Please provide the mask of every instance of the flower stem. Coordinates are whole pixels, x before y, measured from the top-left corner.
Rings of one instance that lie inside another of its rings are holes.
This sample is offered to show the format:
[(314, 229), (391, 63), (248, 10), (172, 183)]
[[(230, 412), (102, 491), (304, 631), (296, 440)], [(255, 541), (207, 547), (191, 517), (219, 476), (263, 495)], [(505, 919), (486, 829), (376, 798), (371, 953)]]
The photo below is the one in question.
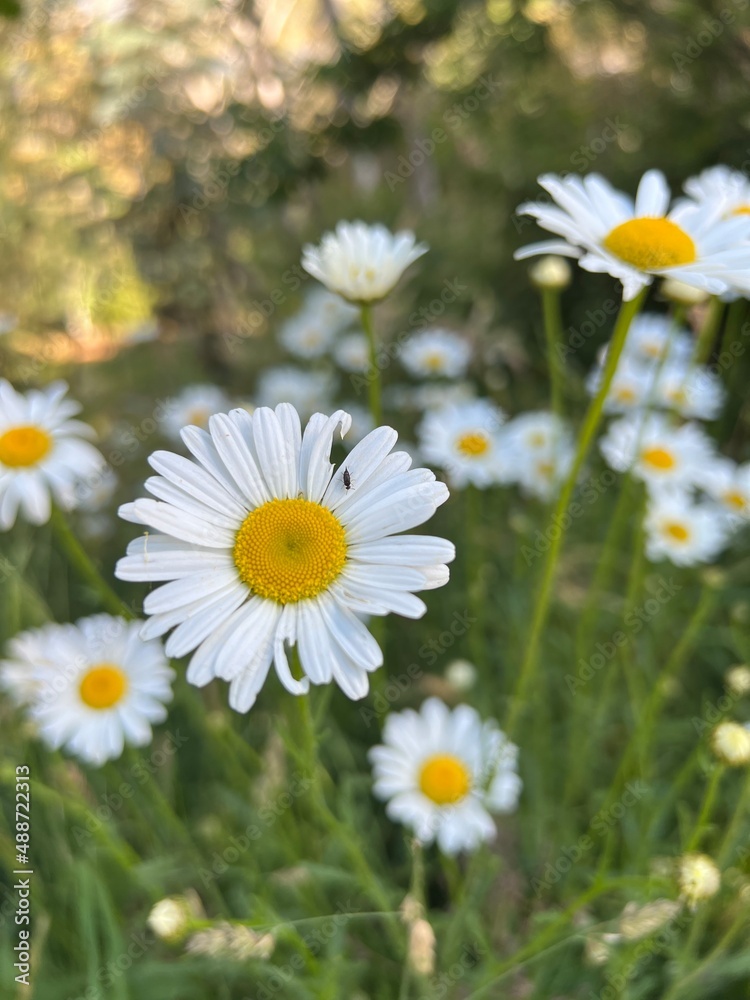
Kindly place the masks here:
[(606, 362), (600, 386), (586, 413), (579, 437), (576, 454), (567, 479), (562, 488), (552, 519), (558, 529), (547, 552), (532, 621), (526, 652), (510, 707), (509, 716), (504, 728), (511, 740), (524, 708), (524, 704), (538, 667), (540, 639), (547, 619), (562, 543), (565, 533), (562, 526), (579, 474), (601, 422), (604, 404), (622, 352), (629, 327), (647, 295), (645, 288), (636, 298), (622, 304), (607, 353)]
[(725, 310), (725, 304), (719, 297), (714, 297), (710, 302), (705, 320), (697, 336), (693, 357), (693, 364), (698, 365), (705, 364), (712, 352)]
[(698, 818), (689, 837), (683, 853), (693, 852), (699, 846), (704, 829), (710, 819), (716, 800), (720, 783), (726, 769), (723, 765), (718, 765), (713, 768), (709, 782), (706, 789)]
[(92, 561), (85, 549), (72, 530), (62, 511), (54, 505), (51, 512), (51, 522), (55, 535), (69, 562), (82, 580), (92, 587), (99, 597), (103, 606), (111, 613), (132, 620), (136, 617), (130, 608), (115, 592)]
[(557, 345), (562, 342), (562, 323), (560, 303), (560, 293), (558, 289), (542, 288), (541, 293), (545, 335), (546, 339), (547, 355), (551, 387), (551, 409), (557, 416), (562, 415), (563, 409), (563, 373), (557, 351)]
[(367, 337), (369, 350), (368, 390), (369, 398), (369, 406), (372, 418), (376, 427), (382, 424), (381, 380), (380, 375), (380, 369), (377, 363), (377, 344), (374, 327), (372, 304), (363, 302), (360, 309), (362, 327)]

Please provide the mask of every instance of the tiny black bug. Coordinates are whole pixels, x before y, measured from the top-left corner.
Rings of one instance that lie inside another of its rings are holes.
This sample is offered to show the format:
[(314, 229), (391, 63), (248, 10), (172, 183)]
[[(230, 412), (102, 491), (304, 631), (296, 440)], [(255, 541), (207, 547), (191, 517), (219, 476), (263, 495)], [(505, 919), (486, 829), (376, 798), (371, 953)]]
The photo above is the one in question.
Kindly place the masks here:
[(352, 487), (351, 480), (351, 476), (347, 467), (343, 472), (343, 482), (345, 490), (349, 491)]

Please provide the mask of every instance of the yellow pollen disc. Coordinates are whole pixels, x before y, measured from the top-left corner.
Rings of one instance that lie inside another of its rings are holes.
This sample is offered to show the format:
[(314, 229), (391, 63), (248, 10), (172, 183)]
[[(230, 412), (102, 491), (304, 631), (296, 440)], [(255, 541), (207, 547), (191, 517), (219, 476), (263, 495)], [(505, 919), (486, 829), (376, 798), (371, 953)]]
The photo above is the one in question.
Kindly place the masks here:
[(210, 410), (204, 407), (196, 407), (189, 411), (187, 418), (187, 424), (205, 428), (208, 424), (209, 415), (211, 415)]
[(118, 703), (126, 692), (128, 687), (128, 681), (124, 672), (114, 664), (102, 663), (91, 668), (84, 676), (80, 684), (79, 691), (82, 700), (88, 707), (99, 710), (108, 709)]
[(683, 524), (676, 522), (665, 525), (665, 531), (673, 540), (680, 542), (686, 542), (690, 537), (690, 532)]
[(479, 457), (487, 453), (491, 444), (487, 435), (480, 431), (478, 432), (469, 432), (459, 436), (456, 442), (456, 449), (463, 455), (470, 458)]
[(424, 358), (424, 363), (426, 368), (431, 371), (441, 371), (444, 367), (444, 358), (442, 354), (436, 352), (428, 354)]
[(672, 454), (665, 449), (657, 446), (645, 449), (641, 452), (641, 457), (644, 462), (654, 468), (663, 471), (667, 471), (673, 468), (676, 463)]
[(733, 215), (741, 215), (750, 214), (750, 205), (743, 205), (734, 209), (730, 214)]
[(530, 432), (527, 438), (528, 445), (532, 448), (540, 448), (544, 446), (546, 442), (546, 437), (544, 433), (540, 431)]
[(37, 463), (47, 454), (52, 446), (52, 438), (48, 433), (34, 426), (18, 426), (0, 434), (0, 464), (13, 468), (28, 467)]
[(551, 477), (554, 471), (554, 466), (552, 462), (548, 461), (537, 462), (537, 470), (540, 475), (546, 478)]
[(626, 403), (631, 403), (635, 401), (637, 397), (633, 389), (626, 387), (621, 387), (615, 392), (615, 397), (619, 402)]
[(438, 805), (445, 805), (454, 804), (465, 798), (471, 787), (471, 777), (465, 764), (452, 755), (444, 754), (439, 754), (428, 758), (421, 768), (419, 779), (419, 788), (425, 796)]
[(732, 491), (730, 490), (724, 494), (724, 500), (728, 505), (740, 510), (744, 510), (748, 504), (748, 500), (745, 495), (737, 491)]
[(697, 258), (695, 245), (691, 237), (682, 229), (669, 219), (644, 217), (626, 221), (615, 227), (604, 239), (603, 245), (609, 252), (637, 269), (647, 271), (672, 267), (694, 263)]
[(232, 556), (241, 579), (253, 593), (281, 604), (287, 604), (315, 597), (329, 587), (340, 574), (346, 561), (347, 547), (344, 528), (331, 511), (319, 504), (303, 499), (273, 499), (247, 515), (237, 534)]

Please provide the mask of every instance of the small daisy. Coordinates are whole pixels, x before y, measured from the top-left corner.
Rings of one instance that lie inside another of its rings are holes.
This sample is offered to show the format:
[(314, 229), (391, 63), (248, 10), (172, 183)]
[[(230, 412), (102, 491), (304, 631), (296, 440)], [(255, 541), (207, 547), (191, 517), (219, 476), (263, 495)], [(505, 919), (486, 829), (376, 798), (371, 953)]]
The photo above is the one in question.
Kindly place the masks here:
[(575, 453), (572, 435), (566, 425), (554, 414), (544, 411), (525, 413), (512, 419), (504, 428), (504, 444), (507, 451), (506, 464), (513, 481), (518, 482), (524, 492), (546, 501), (556, 494), (558, 488), (570, 471)]
[(700, 174), (687, 180), (683, 186), (689, 197), (699, 204), (715, 208), (722, 217), (729, 217), (733, 215), (750, 215), (750, 181), (745, 173), (730, 168), (724, 165), (719, 165), (705, 170)]
[(295, 407), (303, 419), (309, 418), (315, 412), (330, 409), (331, 405), (330, 401), (335, 389), (335, 381), (331, 373), (320, 371), (308, 371), (291, 366), (280, 366), (266, 371), (260, 376), (257, 387), (257, 399), (259, 405), (274, 408), (286, 400), (293, 399)]
[(360, 221), (338, 223), (335, 232), (325, 233), (319, 246), (307, 245), (303, 248), (302, 267), (331, 291), (357, 304), (379, 301), (393, 289), (406, 269), (429, 249), (426, 245), (417, 243), (413, 232), (405, 231), (393, 235), (383, 224), (368, 225)]
[(679, 566), (689, 566), (713, 562), (727, 544), (727, 531), (714, 506), (694, 502), (685, 494), (680, 491), (665, 491), (650, 500), (645, 520), (646, 542), (646, 553), (651, 562), (666, 559)]
[(694, 339), (686, 328), (676, 325), (670, 317), (653, 313), (644, 313), (635, 317), (628, 331), (623, 352), (623, 358), (645, 364), (657, 364), (667, 360), (687, 361), (691, 358), (694, 348)]
[[(335, 470), (329, 459), (335, 433), (346, 434), (352, 419), (341, 409), (329, 417), (315, 413), (303, 432), (296, 409), (286, 402), (274, 411), (261, 406), (251, 415), (242, 409), (211, 417), (208, 433), (187, 427), (182, 438), (194, 457), (189, 460), (167, 452), (153, 453), (149, 462), (160, 475), (147, 480), (146, 489), (158, 499), (140, 499), (119, 509), (122, 518), (160, 532), (133, 540), (115, 572), (120, 579), (164, 583), (145, 597), (144, 609), (151, 617), (141, 632), (145, 639), (174, 630), (166, 645), (169, 656), (193, 654), (186, 677), (200, 687), (218, 676), (230, 682), (229, 705), (244, 713), (253, 705), (273, 662), (282, 684), (293, 694), (304, 694), (312, 684), (337, 683), (352, 700), (367, 694), (370, 674), (382, 664), (382, 652), (358, 616), (395, 614), (420, 618), (427, 608), (414, 592), (442, 586), (448, 579), (447, 563), (455, 557), (454, 545), (440, 538), (399, 534), (426, 522), (449, 494), (427, 469), (410, 469), (411, 461), (403, 452), (390, 453), (398, 436), (392, 428), (379, 426), (350, 451), (344, 461), (354, 488), (346, 490), (342, 468)], [(287, 658), (286, 646), (297, 646), (303, 677), (294, 678)]]
[(206, 384), (187, 386), (178, 394), (169, 400), (167, 410), (160, 420), (160, 426), (163, 434), (171, 440), (179, 442), (181, 429), (188, 425), (205, 428), (211, 414), (227, 410), (231, 404), (225, 392), (217, 386)]
[(341, 332), (359, 321), (359, 311), (356, 307), (345, 301), (337, 294), (333, 293), (322, 287), (314, 288), (305, 298), (303, 309), (311, 314), (315, 315), (335, 333)]
[(369, 344), (365, 334), (355, 332), (341, 337), (335, 344), (333, 350), (333, 357), (338, 366), (349, 373), (362, 373), (368, 370), (369, 364)]
[(635, 476), (645, 482), (649, 488), (689, 486), (700, 483), (705, 474), (705, 469), (715, 458), (712, 440), (695, 424), (674, 425), (664, 415), (648, 414), (644, 418), (637, 415), (625, 417), (613, 422), (600, 442), (601, 451), (610, 467), (621, 472), (632, 469)]
[(635, 200), (616, 190), (599, 174), (591, 174), (584, 177), (543, 175), (538, 182), (552, 197), (556, 205), (529, 202), (519, 206), (519, 213), (534, 216), (542, 227), (564, 238), (565, 242), (553, 241), (527, 246), (516, 253), (516, 260), (547, 252), (577, 257), (584, 270), (609, 274), (623, 283), (623, 298), (630, 301), (657, 276), (673, 277), (714, 294), (725, 292), (736, 284), (746, 282), (750, 263), (750, 218), (738, 215), (722, 220), (713, 208), (686, 201), (669, 210), (670, 193), (663, 173), (650, 169), (641, 179)]
[(143, 642), (138, 636), (142, 624), (101, 614), (80, 620), (75, 624), (51, 624), (20, 634), (10, 645), (11, 663), (33, 671), (34, 687), (28, 706), (29, 717), (37, 724), (41, 738), (54, 750), (61, 747), (95, 767), (120, 756), (125, 745), (142, 746), (152, 739), (152, 724), (163, 721), (166, 716), (165, 704), (172, 699), (171, 684), (174, 674), (169, 667), (160, 641)]
[(659, 372), (653, 390), (653, 404), (675, 411), (682, 417), (713, 421), (720, 415), (725, 399), (726, 394), (721, 378), (703, 366), (697, 366), (679, 361), (665, 363)]
[(458, 487), (473, 485), (483, 488), (505, 481), (507, 467), (500, 430), (505, 420), (504, 412), (488, 401), (483, 399), (461, 404), (450, 404), (437, 410), (427, 412), (417, 430), (419, 449), (426, 459), (445, 470), (451, 482)]
[(422, 331), (409, 338), (401, 347), (400, 358), (405, 369), (415, 377), (433, 377), (460, 378), (466, 374), (471, 358), (471, 347), (465, 339), (449, 330), (436, 328)]
[(724, 457), (717, 459), (706, 472), (700, 487), (725, 510), (733, 523), (738, 524), (745, 520), (750, 520), (750, 463), (739, 465)]
[[(606, 396), (604, 407), (605, 413), (618, 414), (625, 414), (637, 411), (653, 398), (654, 371), (652, 367), (626, 357), (621, 357)], [(595, 395), (600, 387), (603, 376), (603, 367), (599, 365), (590, 372), (586, 382), (586, 388), (590, 395)]]
[(708, 855), (697, 853), (691, 853), (682, 856), (678, 863), (678, 881), (682, 896), (685, 901), (692, 910), (696, 909), (698, 903), (706, 900), (717, 894), (721, 886), (721, 873), (714, 861)]
[(7, 380), (0, 379), (0, 530), (9, 530), (15, 522), (19, 507), (24, 518), (37, 526), (49, 520), (53, 498), (62, 508), (71, 509), (76, 506), (76, 486), (97, 472), (104, 463), (103, 455), (86, 440), (95, 437), (93, 429), (80, 421), (70, 419), (82, 409), (78, 403), (64, 398), (69, 388), (64, 382), (55, 382), (43, 390), (31, 390), (25, 394), (17, 393)]
[(390, 819), (413, 830), (418, 840), (425, 844), (435, 841), (444, 853), (453, 855), (465, 850), (474, 850), (483, 842), (492, 840), (497, 834), (491, 813), (509, 813), (515, 810), (522, 785), (517, 769), (518, 748), (508, 741), (494, 720), (482, 721), (478, 713), (468, 705), (460, 705), (452, 711), (438, 698), (428, 698), (418, 712), (411, 710), (387, 715), (383, 732), (383, 744), (370, 749), (369, 756), (373, 767), (374, 795), (387, 803), (386, 812)]
[(279, 340), (284, 348), (291, 354), (299, 358), (308, 359), (318, 358), (324, 355), (329, 351), (335, 336), (335, 329), (317, 312), (306, 308), (301, 312), (284, 323), (279, 334)]
[(719, 724), (714, 730), (711, 737), (711, 745), (718, 758), (724, 763), (733, 767), (745, 766), (750, 763), (750, 732), (746, 726), (730, 721), (726, 721)]

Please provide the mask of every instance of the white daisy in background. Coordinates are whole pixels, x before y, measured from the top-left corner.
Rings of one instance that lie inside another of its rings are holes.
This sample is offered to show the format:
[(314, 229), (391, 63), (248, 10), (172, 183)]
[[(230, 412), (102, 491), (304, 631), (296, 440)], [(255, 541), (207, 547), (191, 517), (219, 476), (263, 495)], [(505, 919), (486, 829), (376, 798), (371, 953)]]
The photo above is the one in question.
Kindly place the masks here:
[(365, 333), (354, 332), (340, 337), (333, 347), (333, 356), (337, 365), (344, 370), (351, 373), (362, 373), (368, 370), (369, 364), (369, 345)]
[(283, 347), (291, 354), (299, 358), (308, 359), (318, 358), (328, 353), (333, 343), (336, 331), (318, 312), (305, 308), (298, 314), (290, 318), (283, 324), (279, 333), (279, 340)]
[(325, 233), (319, 246), (307, 245), (303, 248), (302, 267), (329, 289), (351, 302), (360, 304), (378, 301), (390, 293), (410, 264), (427, 252), (428, 246), (416, 242), (414, 232), (404, 230), (394, 235), (382, 224), (368, 225), (361, 221), (337, 223), (335, 231)]
[(506, 419), (503, 411), (487, 400), (482, 399), (462, 404), (451, 404), (427, 413), (417, 429), (418, 445), (426, 460), (437, 465), (445, 471), (451, 483), (458, 487), (473, 485), (484, 488), (497, 483), (507, 481), (507, 461), (501, 428)]
[(386, 387), (383, 396), (389, 407), (403, 413), (418, 413), (432, 410), (436, 411), (448, 406), (476, 401), (476, 391), (474, 385), (467, 380), (448, 383), (433, 383), (427, 382), (420, 385), (392, 384)]
[(346, 403), (346, 411), (351, 418), (351, 425), (348, 433), (343, 443), (345, 447), (348, 451), (374, 429), (374, 422), (370, 410), (358, 404), (350, 403)]
[(700, 902), (707, 900), (718, 893), (721, 887), (721, 872), (710, 856), (698, 853), (691, 853), (682, 856), (679, 860), (677, 869), (678, 881), (682, 896), (690, 909), (695, 910)]
[(523, 414), (510, 420), (504, 427), (504, 446), (507, 451), (506, 464), (513, 481), (518, 482), (523, 491), (544, 500), (549, 500), (555, 493), (570, 471), (575, 453), (573, 438), (569, 428), (558, 416), (545, 410)]
[(653, 400), (654, 404), (674, 411), (684, 418), (692, 418), (704, 420), (715, 420), (720, 414), (726, 397), (726, 393), (721, 378), (704, 366), (696, 366), (680, 361), (666, 363), (658, 373), (653, 389)]
[(344, 300), (337, 294), (333, 293), (322, 287), (318, 287), (306, 294), (303, 309), (317, 317), (337, 334), (359, 321), (359, 309)]
[(549, 241), (524, 247), (514, 255), (519, 259), (543, 253), (552, 253), (579, 258), (580, 266), (589, 271), (609, 274), (623, 283), (623, 299), (631, 300), (657, 276), (675, 278), (716, 295), (747, 283), (750, 270), (750, 217), (741, 215), (721, 218), (713, 207), (684, 201), (669, 211), (670, 192), (663, 174), (656, 170), (649, 170), (641, 178), (635, 200), (615, 189), (600, 175), (574, 176), (543, 175), (538, 182), (552, 197), (557, 205), (529, 202), (519, 206), (518, 213), (532, 215), (542, 227), (562, 237), (564, 241)]
[(429, 377), (460, 378), (466, 374), (472, 355), (471, 345), (465, 338), (449, 330), (438, 328), (421, 331), (407, 339), (400, 350), (400, 359), (403, 366), (410, 374), (418, 378)]
[(667, 559), (678, 566), (688, 566), (713, 562), (727, 544), (728, 535), (725, 524), (713, 504), (695, 503), (687, 493), (677, 490), (673, 491), (663, 491), (650, 499), (645, 519), (646, 543), (646, 555), (652, 561)]
[(109, 509), (119, 484), (118, 476), (110, 466), (105, 465), (76, 486), (77, 506), (80, 515), (77, 526), (79, 531), (89, 539), (102, 539), (113, 533), (115, 522)]
[(179, 442), (182, 428), (189, 425), (205, 428), (211, 415), (228, 409), (232, 404), (222, 388), (209, 384), (190, 385), (168, 401), (168, 408), (159, 421), (162, 433), (171, 440)]
[(7, 644), (7, 658), (0, 662), (0, 690), (4, 691), (16, 706), (27, 706), (33, 699), (38, 688), (38, 682), (36, 671), (40, 665), (40, 644), (37, 640), (35, 632), (28, 631), (15, 635)]
[(668, 316), (654, 313), (643, 313), (634, 318), (627, 334), (622, 357), (631, 361), (647, 364), (658, 364), (665, 361), (688, 361), (692, 356), (694, 349), (694, 339), (686, 328), (675, 324), (673, 319)]
[(102, 614), (82, 619), (75, 624), (51, 624), (19, 634), (9, 645), (10, 660), (4, 662), (32, 672), (34, 686), (28, 701), (28, 715), (36, 723), (41, 737), (51, 749), (61, 748), (95, 766), (120, 756), (125, 745), (142, 746), (152, 739), (152, 725), (166, 719), (165, 704), (172, 699), (171, 684), (174, 674), (168, 665), (161, 643), (157, 641), (144, 642), (138, 637), (143, 622), (127, 622), (123, 619)]
[(729, 518), (730, 523), (736, 526), (750, 519), (750, 462), (739, 465), (728, 458), (720, 457), (715, 460), (706, 471), (700, 486), (711, 498), (719, 504)]
[(87, 440), (96, 437), (91, 426), (70, 418), (80, 412), (81, 405), (65, 397), (69, 387), (63, 382), (56, 382), (42, 390), (31, 390), (25, 394), (18, 393), (7, 380), (0, 379), (0, 530), (8, 530), (14, 525), (20, 507), (24, 519), (37, 526), (49, 520), (53, 498), (62, 508), (71, 509), (76, 506), (75, 489), (78, 483), (95, 473), (105, 463), (102, 454)]
[(683, 188), (690, 198), (701, 205), (715, 208), (720, 215), (724, 217), (735, 215), (750, 215), (750, 181), (745, 173), (722, 165), (718, 165), (703, 171), (698, 175), (689, 179), (684, 183)]
[(600, 443), (601, 452), (612, 469), (623, 472), (629, 469), (651, 489), (663, 487), (684, 487), (701, 484), (706, 469), (715, 459), (713, 442), (697, 425), (689, 423), (677, 427), (665, 415), (648, 413), (644, 416), (632, 415), (612, 422)]
[(336, 386), (336, 380), (332, 374), (322, 371), (309, 371), (291, 366), (280, 366), (263, 372), (258, 380), (256, 396), (259, 406), (274, 408), (286, 400), (293, 399), (295, 407), (302, 418), (307, 420), (313, 413), (332, 408), (331, 400)]
[[(115, 571), (119, 579), (165, 583), (146, 596), (143, 609), (152, 616), (141, 631), (145, 639), (174, 630), (165, 647), (170, 657), (192, 654), (187, 680), (201, 686), (218, 676), (230, 682), (230, 706), (246, 712), (255, 701), (273, 662), (283, 685), (293, 694), (305, 694), (309, 685), (336, 682), (351, 699), (361, 698), (368, 692), (369, 674), (382, 664), (382, 652), (358, 616), (395, 613), (418, 619), (427, 607), (413, 592), (442, 586), (449, 579), (447, 564), (455, 557), (454, 545), (440, 538), (399, 534), (425, 522), (448, 497), (447, 488), (427, 469), (410, 469), (411, 461), (403, 452), (390, 453), (398, 436), (391, 427), (378, 427), (356, 445), (336, 472), (329, 458), (334, 434), (347, 432), (351, 423), (348, 413), (314, 414), (303, 432), (296, 409), (286, 402), (273, 411), (260, 406), (252, 415), (241, 409), (212, 417), (208, 433), (187, 427), (182, 437), (195, 460), (157, 451), (149, 461), (158, 474), (145, 484), (156, 499), (140, 499), (119, 509), (123, 518), (159, 531), (134, 540)], [(286, 645), (297, 647), (303, 676), (295, 679), (287, 659)], [(354, 488), (346, 489), (342, 470), (345, 464)]]
[(391, 820), (406, 825), (424, 845), (435, 841), (444, 853), (453, 855), (465, 850), (474, 850), (483, 842), (492, 840), (497, 834), (491, 813), (509, 813), (515, 810), (522, 786), (517, 770), (518, 747), (509, 742), (494, 720), (482, 721), (475, 709), (461, 704), (452, 711), (440, 700), (433, 697), (424, 702), (419, 712), (412, 710), (388, 714), (383, 729), (383, 744), (369, 750), (374, 780), (373, 793), (386, 803), (386, 813)]
[[(605, 413), (618, 414), (625, 414), (637, 411), (653, 400), (654, 368), (626, 357), (621, 357), (606, 396), (604, 407)], [(603, 376), (603, 365), (597, 365), (589, 374), (586, 381), (586, 389), (591, 396), (595, 395), (600, 387)]]

